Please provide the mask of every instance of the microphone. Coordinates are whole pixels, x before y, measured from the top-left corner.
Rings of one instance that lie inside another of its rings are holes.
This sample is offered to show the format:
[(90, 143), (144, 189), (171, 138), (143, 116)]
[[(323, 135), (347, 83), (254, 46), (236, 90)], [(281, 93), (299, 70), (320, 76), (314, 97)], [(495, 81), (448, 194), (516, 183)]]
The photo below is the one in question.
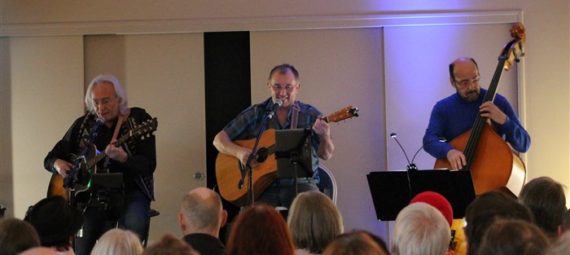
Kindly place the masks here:
[(267, 118), (270, 119), (272, 119), (274, 115), (276, 110), (283, 105), (283, 101), (280, 99), (272, 99), (273, 104), (268, 112)]
[[(411, 162), (406, 152), (401, 144), (397, 138), (397, 134), (395, 133), (391, 133), (390, 136), (392, 138), (395, 140), (402, 151), (408, 163), (407, 168), (407, 170), (417, 170), (417, 168), (415, 164), (413, 162), (413, 158)], [(421, 149), (421, 147), (416, 153), (414, 156), (414, 158)], [(423, 146), (422, 147), (423, 149)]]
[(101, 127), (102, 126), (103, 126), (105, 122), (104, 119), (100, 118), (97, 118), (95, 123), (90, 130), (89, 135), (89, 142), (92, 143), (93, 143), (96, 138)]

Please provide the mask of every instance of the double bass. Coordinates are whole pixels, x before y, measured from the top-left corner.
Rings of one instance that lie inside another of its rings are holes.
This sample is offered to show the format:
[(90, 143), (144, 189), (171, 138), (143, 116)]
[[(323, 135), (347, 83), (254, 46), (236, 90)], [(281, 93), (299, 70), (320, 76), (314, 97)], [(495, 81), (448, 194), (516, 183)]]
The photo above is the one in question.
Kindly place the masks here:
[[(466, 158), (467, 164), (462, 170), (470, 170), (472, 177), (476, 195), (500, 188), (506, 187), (514, 194), (518, 194), (522, 188), (525, 180), (526, 173), (524, 164), (520, 158), (502, 138), (495, 132), (486, 118), (478, 116), (475, 121), (472, 129), (464, 133), (450, 141), (451, 146), (458, 150), (463, 151)], [(525, 40), (524, 26), (520, 23), (517, 23), (511, 28), (510, 33), (513, 39), (506, 44), (499, 57), (496, 69), (483, 102), (493, 101), (495, 96), (500, 77), (503, 70), (508, 71), (514, 62), (519, 62), (519, 57), (524, 55), (522, 46)], [(446, 168), (450, 169), (451, 165), (447, 159), (438, 159), (435, 164), (435, 168)]]

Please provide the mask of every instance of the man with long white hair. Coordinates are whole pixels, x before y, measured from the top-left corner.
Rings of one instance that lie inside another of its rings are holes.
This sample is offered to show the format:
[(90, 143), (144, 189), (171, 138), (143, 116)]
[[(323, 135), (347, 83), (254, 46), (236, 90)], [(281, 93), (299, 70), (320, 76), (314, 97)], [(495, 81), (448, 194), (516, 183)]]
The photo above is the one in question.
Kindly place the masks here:
[[(156, 127), (156, 122), (141, 130), (141, 125), (153, 122), (150, 115), (142, 108), (129, 108), (126, 93), (116, 77), (111, 75), (99, 75), (90, 82), (85, 95), (86, 114), (78, 118), (47, 155), (44, 161), (45, 169), (64, 178), (66, 184), (77, 191), (86, 189), (73, 199), (73, 203), (84, 211), (84, 222), (81, 237), (76, 239), (76, 254), (81, 255), (89, 254), (96, 240), (110, 228), (115, 226), (135, 232), (143, 241), (148, 233), (150, 202), (154, 200), (153, 183), (153, 175), (156, 165), (156, 148), (154, 136), (138, 139), (138, 135), (146, 135)], [(89, 164), (93, 159), (91, 151), (102, 151), (107, 155), (92, 168), (86, 163), (84, 168), (79, 168), (78, 161), (73, 159), (72, 154), (84, 156)], [(112, 173), (104, 177), (114, 177), (115, 184), (111, 185), (108, 181), (98, 182), (91, 178), (94, 173)]]

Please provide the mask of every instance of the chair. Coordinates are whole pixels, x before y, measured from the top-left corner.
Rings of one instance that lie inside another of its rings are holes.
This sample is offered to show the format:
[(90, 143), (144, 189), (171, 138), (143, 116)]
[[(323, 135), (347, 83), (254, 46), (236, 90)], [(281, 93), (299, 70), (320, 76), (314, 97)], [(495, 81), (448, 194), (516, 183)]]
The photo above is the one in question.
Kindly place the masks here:
[(331, 199), (336, 205), (337, 199), (337, 182), (331, 170), (327, 168), (327, 167), (321, 164), (319, 164), (319, 172), (320, 180), (317, 186), (318, 186), (319, 190), (331, 198)]

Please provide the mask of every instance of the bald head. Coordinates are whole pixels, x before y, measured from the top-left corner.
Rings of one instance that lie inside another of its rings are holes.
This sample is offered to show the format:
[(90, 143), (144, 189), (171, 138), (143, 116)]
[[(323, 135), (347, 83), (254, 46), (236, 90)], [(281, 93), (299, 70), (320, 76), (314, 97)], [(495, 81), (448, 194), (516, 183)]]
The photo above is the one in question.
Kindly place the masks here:
[(454, 61), (449, 65), (449, 69), (450, 81), (452, 85), (457, 91), (457, 92), (462, 99), (469, 102), (476, 101), (479, 97), (480, 93), (480, 89), (479, 82), (480, 77), (477, 62), (472, 58), (464, 57), (460, 57)]
[(221, 199), (217, 193), (207, 188), (200, 187), (192, 190), (184, 196), (180, 207), (179, 220), (182, 230), (184, 234), (197, 233), (208, 233), (217, 237), (219, 230), (225, 222), (226, 217), (226, 213), (223, 209)]

